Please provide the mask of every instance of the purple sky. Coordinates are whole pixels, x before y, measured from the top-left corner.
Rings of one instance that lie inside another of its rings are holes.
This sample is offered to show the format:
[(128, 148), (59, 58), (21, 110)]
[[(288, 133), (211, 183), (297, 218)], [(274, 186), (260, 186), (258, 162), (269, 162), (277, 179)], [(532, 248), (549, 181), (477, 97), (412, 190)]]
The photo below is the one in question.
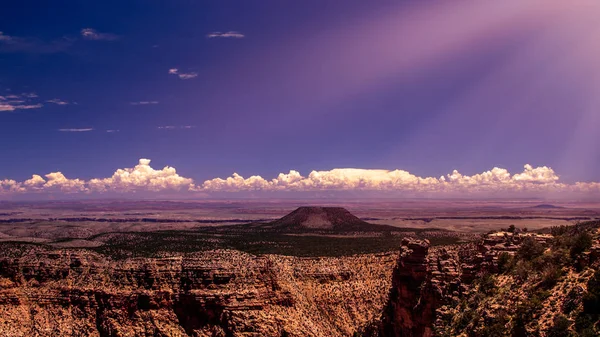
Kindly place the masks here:
[[(169, 173), (150, 173), (164, 178), (160, 183), (147, 178), (120, 184), (118, 188), (147, 190), (168, 189), (207, 192), (206, 181), (219, 177), (260, 175), (268, 182), (295, 169), (306, 180), (312, 171), (335, 172), (343, 182), (323, 185), (323, 180), (286, 185), (286, 189), (383, 189), (416, 191), (411, 182), (390, 177), (380, 171), (330, 171), (339, 168), (402, 170), (422, 179), (439, 179), (436, 187), (419, 182), (418, 192), (450, 188), (438, 178), (450, 179), (455, 169), (470, 178), (498, 167), (507, 169), (510, 177), (527, 173), (526, 164), (551, 170), (552, 184), (567, 184), (572, 191), (576, 182), (600, 182), (600, 116), (598, 92), (600, 88), (600, 40), (592, 33), (599, 30), (600, 2), (588, 0), (571, 3), (553, 0), (479, 2), (457, 1), (410, 2), (406, 1), (275, 1), (174, 1), (158, 4), (145, 1), (109, 1), (95, 3), (25, 1), (9, 5), (0, 14), (0, 168), (1, 194), (36, 193), (54, 188), (65, 191), (107, 191), (118, 182), (106, 181), (101, 189), (89, 181), (110, 177), (120, 168), (134, 168), (140, 158), (150, 158), (156, 171), (168, 165), (177, 168), (177, 180)], [(232, 189), (274, 189), (255, 181), (227, 186)], [(51, 181), (63, 181), (49, 172), (62, 172), (68, 185), (45, 186)], [(36, 185), (24, 186), (34, 173), (44, 180)], [(487, 186), (491, 183), (483, 178), (467, 184)], [(464, 180), (460, 188), (451, 187), (452, 193), (464, 193)], [(503, 185), (503, 192), (523, 186)], [(586, 194), (599, 192), (590, 186), (585, 187)]]

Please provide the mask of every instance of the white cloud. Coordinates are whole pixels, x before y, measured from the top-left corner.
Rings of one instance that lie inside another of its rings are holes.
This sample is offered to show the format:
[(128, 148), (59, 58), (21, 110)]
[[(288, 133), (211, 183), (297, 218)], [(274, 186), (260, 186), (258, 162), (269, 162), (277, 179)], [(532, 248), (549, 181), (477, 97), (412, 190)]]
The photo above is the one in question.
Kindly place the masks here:
[(120, 132), (120, 130), (116, 130), (110, 129), (111, 130), (106, 130), (107, 133), (115, 133)]
[[(16, 94), (12, 94), (5, 96), (0, 96), (0, 111), (10, 111), (21, 110), (38, 109), (43, 107), (44, 105), (35, 101), (39, 96), (33, 92), (28, 93)], [(47, 102), (58, 104), (60, 100), (48, 100)]]
[(23, 105), (19, 105), (13, 106), (17, 109), (37, 109), (43, 107), (43, 105), (38, 103), (39, 104)]
[(130, 105), (152, 105), (159, 104), (159, 102), (157, 101), (140, 101), (138, 102), (130, 102)]
[(107, 33), (101, 33), (91, 28), (85, 28), (80, 31), (81, 35), (84, 39), (91, 40), (99, 40), (112, 41), (118, 39), (118, 36), (113, 34)]
[(581, 182), (570, 184), (560, 182), (560, 178), (552, 168), (543, 166), (539, 167), (525, 166), (522, 172), (514, 174), (503, 168), (496, 168), (474, 175), (464, 175), (455, 170), (451, 173), (441, 177), (421, 177), (403, 170), (380, 170), (347, 168), (322, 171), (313, 171), (305, 176), (294, 169), (269, 180), (257, 175), (246, 178), (236, 173), (226, 178), (214, 178), (197, 184), (190, 178), (180, 176), (174, 168), (167, 166), (162, 169), (151, 168), (149, 159), (141, 159), (135, 167), (116, 170), (113, 175), (107, 178), (97, 178), (86, 181), (79, 179), (70, 179), (60, 172), (55, 172), (45, 175), (33, 175), (31, 179), (20, 182), (8, 179), (0, 180), (0, 191), (3, 195), (13, 193), (31, 193), (56, 192), (75, 193), (79, 192), (94, 193), (114, 192), (121, 193), (149, 191), (153, 192), (168, 191), (212, 193), (217, 192), (238, 192), (261, 191), (271, 192), (284, 191), (300, 192), (321, 191), (378, 191), (384, 193), (399, 193), (399, 195), (456, 196), (545, 196), (580, 195), (600, 197), (600, 182)]
[(31, 104), (27, 105), (19, 104), (14, 105), (14, 103), (22, 103), (22, 101), (11, 101), (13, 102), (0, 103), (0, 111), (12, 111), (21, 109), (25, 110), (32, 109), (37, 109), (43, 107), (43, 105), (38, 103), (39, 104)]
[(58, 105), (68, 105), (69, 103), (69, 102), (59, 99), (50, 99), (52, 100), (48, 100), (45, 102), (52, 103)]
[(23, 192), (26, 190), (21, 186), (22, 185), (14, 180), (4, 179), (5, 180), (0, 180), (0, 194), (11, 193), (16, 193)]
[(559, 177), (550, 167), (540, 167), (534, 168), (530, 165), (526, 165), (523, 172), (512, 175), (506, 169), (498, 168), (470, 176), (462, 174), (455, 170), (449, 174), (440, 178), (430, 177), (420, 177), (403, 170), (341, 169), (335, 169), (327, 171), (313, 171), (307, 176), (303, 176), (297, 171), (293, 170), (286, 174), (282, 173), (275, 179), (267, 180), (259, 176), (253, 176), (247, 179), (235, 173), (230, 177), (224, 179), (218, 178), (208, 180), (193, 189), (197, 191), (212, 192), (227, 191), (231, 192), (244, 191), (321, 191), (325, 190), (338, 191), (369, 191), (422, 193), (429, 194), (441, 194), (498, 193), (516, 194), (523, 193), (551, 193), (563, 191), (587, 193), (595, 191), (600, 192), (600, 183), (580, 183), (569, 185), (558, 182)]
[(63, 129), (58, 129), (58, 131), (63, 132), (87, 132), (95, 130), (92, 128), (65, 128)]
[(15, 109), (15, 107), (9, 104), (0, 104), (0, 111), (14, 111)]
[(26, 180), (23, 184), (23, 185), (29, 189), (35, 190), (43, 188), (43, 186), (46, 182), (40, 175), (36, 175), (34, 174), (31, 179)]
[(239, 32), (233, 31), (230, 31), (226, 32), (212, 32), (208, 34), (207, 33), (207, 38), (243, 38), (246, 36), (245, 35)]
[[(87, 189), (85, 185), (85, 181), (78, 179), (69, 179), (65, 177), (65, 175), (60, 172), (54, 172), (46, 175), (47, 180), (42, 187), (45, 190), (59, 190), (62, 192), (70, 193), (81, 192), (85, 192)], [(35, 177), (31, 179), (35, 179)]]
[(185, 80), (194, 78), (198, 76), (199, 75), (195, 72), (184, 73), (180, 72), (177, 68), (171, 68), (168, 73), (172, 75), (176, 75), (181, 79)]
[(109, 191), (122, 192), (126, 192), (142, 190), (154, 191), (171, 190), (188, 190), (192, 186), (193, 180), (179, 176), (174, 168), (167, 166), (160, 170), (156, 170), (151, 167), (149, 159), (140, 159), (138, 165), (133, 168), (120, 169), (115, 172), (112, 177), (101, 179), (93, 179), (88, 182), (88, 186), (91, 191), (98, 192), (105, 192)]

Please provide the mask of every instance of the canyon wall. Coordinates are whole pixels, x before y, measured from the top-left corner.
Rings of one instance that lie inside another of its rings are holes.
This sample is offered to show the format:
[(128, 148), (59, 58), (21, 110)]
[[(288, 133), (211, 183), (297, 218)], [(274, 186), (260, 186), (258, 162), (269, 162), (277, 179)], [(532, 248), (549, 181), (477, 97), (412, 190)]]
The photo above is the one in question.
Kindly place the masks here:
[(49, 251), (34, 249), (25, 255), (0, 257), (0, 330), (4, 336), (278, 336), (351, 336), (358, 328), (379, 317), (390, 288), (391, 273), (396, 259), (395, 253), (339, 258), (301, 258), (277, 256), (255, 256), (231, 250), (210, 251), (182, 257), (129, 259), (118, 261), (84, 250), (65, 250)]

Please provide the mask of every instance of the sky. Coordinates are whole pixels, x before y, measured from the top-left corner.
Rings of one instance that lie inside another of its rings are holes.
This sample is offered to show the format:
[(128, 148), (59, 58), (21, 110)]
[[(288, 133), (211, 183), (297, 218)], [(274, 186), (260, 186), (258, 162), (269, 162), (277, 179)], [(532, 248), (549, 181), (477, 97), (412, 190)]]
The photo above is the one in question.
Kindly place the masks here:
[(483, 2), (461, 1), (332, 1), (326, 0), (196, 1), (192, 0), (48, 1), (21, 0), (3, 4), (0, 19), (0, 198), (50, 194), (156, 193), (165, 192), (203, 197), (215, 192), (382, 191), (407, 195), (525, 195), (554, 196), (566, 192), (588, 196), (600, 195), (600, 95), (600, 41), (594, 32), (600, 31), (600, 2), (588, 0), (573, 3), (555, 0)]

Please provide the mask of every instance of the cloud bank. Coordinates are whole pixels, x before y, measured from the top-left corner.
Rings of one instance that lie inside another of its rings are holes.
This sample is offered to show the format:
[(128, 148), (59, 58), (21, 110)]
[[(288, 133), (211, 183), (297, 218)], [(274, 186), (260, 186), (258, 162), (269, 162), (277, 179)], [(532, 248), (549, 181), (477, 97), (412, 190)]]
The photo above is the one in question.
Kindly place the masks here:
[(213, 193), (278, 192), (317, 192), (321, 191), (358, 192), (380, 192), (384, 195), (454, 197), (482, 196), (501, 197), (516, 197), (573, 196), (600, 197), (600, 182), (579, 182), (572, 184), (562, 183), (557, 173), (550, 167), (525, 165), (522, 172), (512, 174), (506, 169), (496, 168), (474, 175), (464, 175), (455, 170), (448, 174), (440, 177), (421, 177), (404, 170), (384, 170), (347, 168), (324, 171), (313, 171), (305, 176), (294, 170), (279, 174), (276, 178), (266, 179), (257, 175), (246, 178), (236, 173), (226, 178), (216, 178), (200, 182), (179, 175), (175, 168), (167, 166), (161, 169), (151, 168), (149, 159), (140, 159), (138, 165), (132, 168), (117, 169), (109, 178), (96, 178), (87, 180), (67, 178), (62, 172), (54, 172), (44, 175), (33, 175), (30, 179), (20, 182), (8, 178), (0, 181), (0, 194), (7, 195), (34, 193), (131, 193), (154, 192), (202, 193), (206, 195)]

